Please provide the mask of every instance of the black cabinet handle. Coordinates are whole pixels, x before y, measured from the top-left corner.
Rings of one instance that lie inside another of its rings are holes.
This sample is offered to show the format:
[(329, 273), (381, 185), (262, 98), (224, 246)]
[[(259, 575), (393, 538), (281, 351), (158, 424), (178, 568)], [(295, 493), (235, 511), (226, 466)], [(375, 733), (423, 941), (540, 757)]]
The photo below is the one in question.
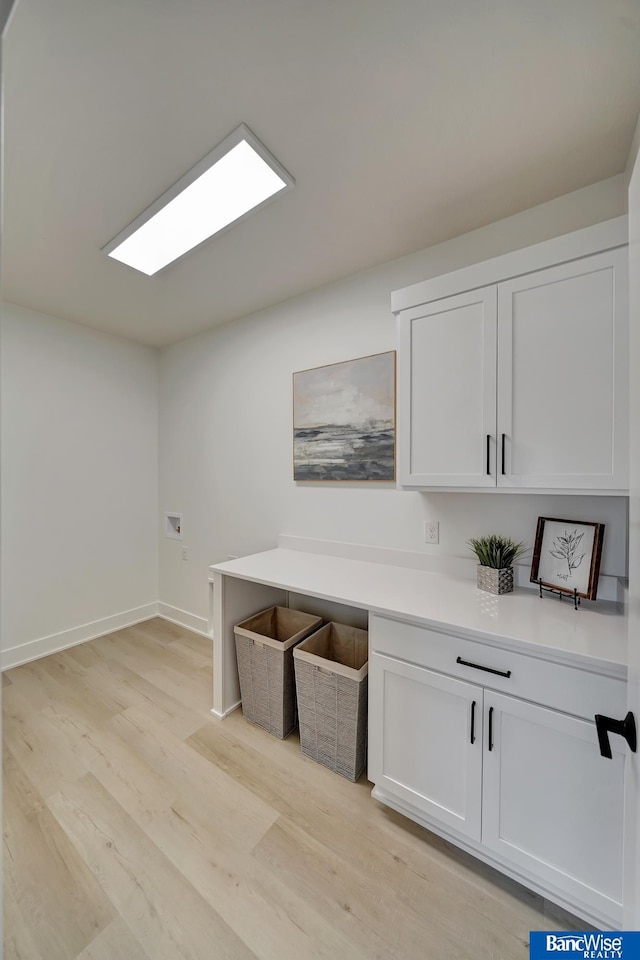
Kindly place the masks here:
[(488, 716), (488, 750), (492, 752), (493, 746), (493, 712), (494, 708), (490, 706)]
[(505, 448), (506, 434), (502, 432), (501, 439), (501, 474), (505, 475), (506, 471), (505, 470)]
[(471, 744), (475, 744), (475, 713), (476, 701), (474, 700), (471, 706), (471, 721), (470, 740)]
[(635, 720), (633, 714), (630, 710), (623, 720), (618, 720), (602, 715), (595, 715), (595, 720), (601, 756), (611, 759), (612, 755), (608, 734), (613, 733), (617, 734), (623, 737), (628, 744), (631, 751), (635, 753), (637, 750), (637, 737)]
[(511, 674), (511, 670), (503, 671), (463, 660), (459, 655), (456, 660), (456, 663), (462, 665), (503, 677), (510, 678)]
[(489, 475), (491, 474), (490, 465), (490, 445), (491, 435), (487, 433), (486, 438), (486, 474)]

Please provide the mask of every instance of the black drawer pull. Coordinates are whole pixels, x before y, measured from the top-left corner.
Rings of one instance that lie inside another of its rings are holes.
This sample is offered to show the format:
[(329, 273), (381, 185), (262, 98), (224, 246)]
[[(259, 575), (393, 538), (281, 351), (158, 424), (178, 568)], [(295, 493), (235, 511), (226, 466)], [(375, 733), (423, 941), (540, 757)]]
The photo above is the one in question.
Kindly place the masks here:
[(456, 663), (462, 665), (507, 678), (510, 678), (511, 674), (511, 670), (503, 671), (463, 660), (459, 655), (456, 660)]
[(492, 752), (493, 746), (493, 712), (494, 708), (490, 706), (488, 714), (488, 750)]
[(470, 740), (471, 744), (475, 744), (475, 712), (476, 702), (474, 699), (471, 706), (471, 721)]
[(487, 433), (486, 438), (486, 474), (491, 476), (490, 461), (490, 447), (491, 435)]
[(504, 475), (506, 474), (505, 465), (505, 444), (506, 436), (503, 432), (501, 439), (501, 474)]

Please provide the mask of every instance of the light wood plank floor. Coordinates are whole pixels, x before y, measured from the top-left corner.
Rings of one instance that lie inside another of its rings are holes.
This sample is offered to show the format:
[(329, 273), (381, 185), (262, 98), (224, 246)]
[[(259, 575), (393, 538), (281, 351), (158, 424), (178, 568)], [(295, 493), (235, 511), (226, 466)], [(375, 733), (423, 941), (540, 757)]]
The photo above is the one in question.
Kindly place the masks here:
[(5, 960), (312, 960), (527, 960), (529, 930), (581, 928), (582, 924), (373, 800), (365, 777), (355, 786), (301, 755), (297, 735), (281, 743), (245, 721), (239, 711), (221, 723), (210, 716), (212, 682), (210, 641), (157, 618), (3, 674), (4, 750), (4, 860)]

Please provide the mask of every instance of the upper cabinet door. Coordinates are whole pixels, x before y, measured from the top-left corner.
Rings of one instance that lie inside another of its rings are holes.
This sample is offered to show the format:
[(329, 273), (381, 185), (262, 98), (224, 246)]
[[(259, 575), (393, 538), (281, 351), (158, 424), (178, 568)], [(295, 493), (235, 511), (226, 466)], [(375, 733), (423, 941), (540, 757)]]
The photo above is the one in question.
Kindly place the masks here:
[(542, 270), (498, 284), (498, 487), (618, 490), (628, 488), (627, 339), (627, 248), (621, 248)]
[(496, 287), (492, 286), (433, 302), (403, 313), (399, 320), (399, 424), (399, 484), (410, 487), (448, 486), (463, 487), (494, 487), (496, 483), (496, 372), (497, 300)]

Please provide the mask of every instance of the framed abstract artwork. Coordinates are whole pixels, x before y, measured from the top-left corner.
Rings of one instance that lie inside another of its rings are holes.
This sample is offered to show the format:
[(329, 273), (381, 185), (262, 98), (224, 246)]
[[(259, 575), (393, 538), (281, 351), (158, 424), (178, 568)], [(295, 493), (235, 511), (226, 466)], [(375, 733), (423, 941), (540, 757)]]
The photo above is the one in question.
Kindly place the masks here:
[(395, 416), (396, 402), (395, 351), (391, 351), (301, 371), (293, 374), (293, 454), (294, 481), (395, 481)]

